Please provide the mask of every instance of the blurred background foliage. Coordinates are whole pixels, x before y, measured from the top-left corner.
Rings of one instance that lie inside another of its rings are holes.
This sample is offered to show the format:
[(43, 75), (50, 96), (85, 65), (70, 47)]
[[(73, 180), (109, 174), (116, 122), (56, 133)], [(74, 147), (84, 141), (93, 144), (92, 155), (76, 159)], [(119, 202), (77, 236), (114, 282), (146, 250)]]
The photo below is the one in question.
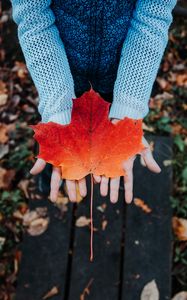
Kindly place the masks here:
[[(0, 58), (1, 64), (0, 83), (0, 206), (0, 299), (14, 299), (18, 268), (21, 256), (19, 245), (24, 232), (23, 219), (28, 207), (28, 186), (32, 179), (29, 172), (35, 160), (34, 153), (34, 141), (32, 137), (33, 132), (27, 125), (36, 123), (41, 120), (37, 110), (38, 102), (38, 95), (25, 64), (24, 58), (17, 39), (17, 30), (11, 16), (11, 8), (10, 1), (4, 1), (0, 3), (0, 18), (1, 40)], [(169, 41), (159, 69), (150, 100), (150, 111), (144, 120), (144, 131), (157, 135), (169, 135), (173, 137), (174, 144), (173, 151), (173, 159), (164, 163), (173, 165), (173, 191), (170, 199), (173, 210), (173, 265), (172, 269), (173, 287), (173, 294), (183, 290), (187, 290), (187, 174), (187, 120), (186, 116), (187, 108), (187, 7), (186, 1), (179, 1), (180, 6), (176, 7), (174, 11), (174, 19), (169, 32)]]

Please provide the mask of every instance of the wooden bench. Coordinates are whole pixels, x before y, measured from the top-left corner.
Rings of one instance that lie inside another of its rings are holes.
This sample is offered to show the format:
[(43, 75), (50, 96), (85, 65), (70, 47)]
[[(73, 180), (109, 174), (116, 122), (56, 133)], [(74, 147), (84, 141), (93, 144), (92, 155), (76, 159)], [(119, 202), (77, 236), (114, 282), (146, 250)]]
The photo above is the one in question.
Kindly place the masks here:
[[(160, 174), (154, 174), (140, 163), (140, 155), (136, 158), (134, 166), (134, 197), (142, 199), (152, 211), (147, 214), (138, 204), (125, 205), (123, 183), (121, 179), (119, 200), (117, 204), (110, 204), (108, 197), (100, 197), (98, 184), (94, 185), (94, 228), (94, 261), (90, 263), (90, 226), (80, 227), (75, 226), (76, 219), (82, 216), (90, 217), (90, 176), (87, 176), (88, 190), (88, 196), (79, 204), (68, 203), (68, 210), (62, 214), (59, 209), (44, 197), (42, 200), (30, 200), (30, 209), (43, 206), (47, 207), (50, 222), (47, 230), (42, 234), (34, 237), (26, 233), (21, 244), (22, 257), (18, 275), (18, 282), (16, 300), (41, 300), (54, 286), (58, 287), (59, 293), (47, 299), (62, 300), (138, 300), (145, 285), (154, 279), (159, 291), (161, 300), (170, 299), (171, 285), (171, 266), (172, 244), (170, 195), (172, 186), (172, 165), (165, 166), (165, 161), (169, 162), (172, 157), (172, 138), (146, 136), (149, 142), (154, 141), (154, 150), (153, 154), (162, 169)], [(101, 204), (106, 203), (106, 208)]]

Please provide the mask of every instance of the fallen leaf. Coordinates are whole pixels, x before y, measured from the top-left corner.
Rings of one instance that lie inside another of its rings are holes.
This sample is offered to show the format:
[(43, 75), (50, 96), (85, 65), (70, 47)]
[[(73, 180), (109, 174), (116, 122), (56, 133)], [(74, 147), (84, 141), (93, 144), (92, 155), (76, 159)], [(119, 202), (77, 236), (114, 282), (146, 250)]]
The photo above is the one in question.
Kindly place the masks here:
[(36, 211), (34, 210), (28, 210), (24, 215), (23, 221), (23, 225), (25, 226), (29, 226), (32, 221), (38, 217), (38, 215)]
[(90, 293), (90, 288), (92, 284), (94, 279), (92, 277), (89, 282), (85, 288), (84, 288), (83, 292), (80, 296), (80, 300), (86, 300), (86, 297), (85, 299), (86, 295), (89, 295)]
[(16, 72), (18, 77), (21, 79), (23, 79), (27, 77), (28, 73), (28, 71), (25, 63), (17, 61), (16, 60), (15, 65), (12, 69), (12, 72)]
[(42, 299), (44, 299), (44, 300), (49, 298), (53, 296), (58, 294), (59, 292), (59, 291), (58, 287), (55, 286), (48, 292), (47, 293), (45, 296), (44, 295)]
[(49, 218), (39, 218), (35, 220), (33, 220), (30, 224), (30, 225), (27, 229), (27, 231), (30, 235), (35, 236), (37, 236), (43, 234), (46, 230), (48, 226), (49, 222)]
[(155, 95), (154, 99), (157, 100), (161, 99), (162, 100), (169, 100), (170, 98), (170, 100), (174, 98), (174, 95), (168, 92), (165, 92), (165, 91), (161, 94), (159, 94)]
[(167, 167), (168, 166), (172, 165), (172, 160), (164, 160), (163, 163), (163, 165)]
[(166, 79), (159, 77), (157, 77), (156, 80), (157, 81), (159, 85), (162, 90), (167, 90), (169, 87), (169, 83)]
[(0, 106), (4, 106), (7, 102), (8, 98), (8, 94), (0, 94)]
[(187, 291), (183, 291), (181, 292), (176, 294), (172, 299), (173, 300), (187, 300)]
[(31, 113), (31, 114), (35, 113), (35, 109), (27, 104), (25, 104), (22, 106), (22, 110), (27, 113)]
[(151, 213), (152, 211), (152, 209), (146, 204), (145, 203), (142, 199), (138, 198), (134, 198), (134, 204), (139, 207), (146, 213)]
[(6, 240), (6, 238), (5, 237), (1, 237), (0, 235), (0, 248), (2, 248)]
[(13, 217), (20, 220), (23, 220), (24, 216), (19, 210), (17, 210), (13, 212)]
[(0, 80), (0, 94), (5, 94), (6, 93), (7, 95), (8, 89), (7, 91), (6, 83)]
[(64, 212), (68, 211), (68, 209), (67, 205), (69, 201), (69, 198), (65, 196), (64, 195), (61, 191), (58, 193), (57, 200), (55, 203), (55, 204), (59, 209), (62, 214), (62, 216)]
[(4, 219), (4, 215), (0, 212), (0, 222)]
[[(47, 162), (56, 166), (60, 166), (62, 170), (62, 175), (64, 179), (76, 180), (80, 179), (91, 173), (97, 175), (104, 175), (108, 177), (114, 177), (124, 175), (124, 171), (122, 163), (129, 158), (139, 153), (146, 148), (142, 143), (143, 132), (142, 127), (142, 119), (135, 120), (126, 117), (115, 124), (112, 123), (108, 118), (110, 103), (106, 101), (97, 93), (92, 89), (86, 92), (81, 97), (73, 99), (73, 105), (71, 123), (67, 125), (61, 125), (53, 122), (41, 123), (29, 126), (35, 131), (34, 138), (39, 142), (39, 153), (36, 158), (42, 158)], [(111, 148), (111, 142), (113, 146)]]
[(58, 195), (56, 203), (59, 204), (66, 204), (64, 205), (68, 204), (69, 200), (70, 199), (62, 194), (64, 193), (59, 192)]
[(26, 198), (29, 198), (28, 190), (29, 180), (25, 179), (23, 180), (22, 180), (18, 183), (18, 187), (23, 191)]
[(10, 169), (8, 170), (0, 167), (0, 188), (7, 189), (9, 189), (11, 187), (12, 181), (15, 176), (16, 172), (14, 169)]
[(108, 223), (108, 221), (107, 220), (103, 220), (102, 223), (102, 230), (104, 231), (105, 230)]
[(187, 135), (187, 131), (185, 127), (180, 124), (176, 123), (173, 123), (171, 127), (172, 133), (174, 135), (180, 134), (180, 135), (184, 134), (185, 136)]
[(44, 217), (47, 216), (48, 209), (46, 208), (48, 207), (36, 207), (36, 209), (35, 209), (37, 213), (40, 217)]
[(0, 159), (2, 159), (5, 155), (9, 153), (9, 145), (7, 144), (3, 145), (5, 144), (0, 144)]
[(7, 102), (8, 98), (8, 91), (6, 87), (6, 84), (2, 81), (0, 81), (0, 106), (4, 106)]
[(105, 211), (107, 206), (106, 203), (101, 204), (103, 205), (97, 206), (97, 208), (100, 212), (104, 213), (104, 211)]
[(176, 77), (176, 82), (178, 86), (182, 86), (187, 87), (187, 74), (178, 74)]
[(6, 129), (8, 129), (6, 125), (7, 124), (0, 123), (0, 142), (3, 144), (7, 143), (8, 139), (9, 139), (8, 134), (8, 130)]
[(183, 103), (182, 106), (185, 111), (187, 111), (187, 104)]
[(183, 241), (187, 241), (187, 220), (182, 218), (174, 217), (172, 219), (172, 225), (175, 235), (177, 236), (178, 240)]
[(23, 226), (25, 226), (27, 231), (30, 235), (35, 236), (40, 235), (45, 232), (45, 231), (48, 227), (49, 221), (49, 217), (46, 216), (47, 212), (45, 207), (38, 207), (37, 210), (28, 210), (25, 214), (23, 218)]
[(155, 280), (152, 280), (152, 281), (148, 283), (144, 286), (143, 291), (142, 291), (140, 300), (159, 300), (159, 291), (156, 283)]
[(76, 221), (76, 225), (77, 227), (81, 227), (88, 226), (89, 225), (91, 220), (85, 217), (86, 216), (83, 216), (79, 217)]

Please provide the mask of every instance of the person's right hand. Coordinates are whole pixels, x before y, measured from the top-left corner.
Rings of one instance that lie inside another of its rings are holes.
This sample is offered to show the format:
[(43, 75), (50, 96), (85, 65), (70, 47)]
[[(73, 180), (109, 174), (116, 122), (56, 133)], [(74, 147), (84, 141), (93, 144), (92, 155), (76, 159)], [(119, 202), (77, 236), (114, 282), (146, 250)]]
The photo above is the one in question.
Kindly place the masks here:
[[(75, 202), (76, 202), (76, 181), (78, 182), (79, 191), (81, 196), (84, 197), (88, 194), (87, 193), (86, 180), (85, 177), (79, 180), (67, 180), (66, 181), (67, 191), (70, 201)], [(54, 167), (53, 165), (52, 170), (51, 180), (50, 187), (50, 198), (52, 202), (58, 201), (57, 200), (58, 194), (61, 181), (62, 177), (61, 176), (61, 168), (59, 167)], [(38, 174), (45, 168), (46, 164), (45, 160), (38, 158), (35, 163), (30, 172), (33, 176)], [(100, 177), (98, 176), (93, 175), (95, 181), (98, 182), (100, 181)]]

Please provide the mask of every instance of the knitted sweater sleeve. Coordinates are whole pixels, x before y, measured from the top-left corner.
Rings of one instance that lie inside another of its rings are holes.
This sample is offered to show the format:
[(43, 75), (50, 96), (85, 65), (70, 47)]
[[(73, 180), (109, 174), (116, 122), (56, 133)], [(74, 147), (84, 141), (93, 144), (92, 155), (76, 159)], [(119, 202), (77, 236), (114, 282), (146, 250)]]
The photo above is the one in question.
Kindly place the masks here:
[(70, 122), (71, 118), (72, 98), (76, 98), (74, 92), (74, 84), (64, 46), (55, 23), (55, 17), (50, 7), (51, 0), (11, 0), (12, 6), (12, 18), (18, 26), (18, 37), (26, 62), (26, 64), (39, 94), (39, 101), (38, 110), (41, 115), (43, 122), (53, 121), (62, 124), (66, 124)]
[(173, 19), (172, 11), (178, 0), (137, 0), (125, 41), (124, 41), (117, 73), (113, 94), (113, 102), (110, 110), (109, 117), (121, 119), (125, 117), (125, 116), (136, 119), (143, 118), (148, 114), (149, 110), (148, 104), (152, 89), (168, 40), (168, 33), (169, 27)]

